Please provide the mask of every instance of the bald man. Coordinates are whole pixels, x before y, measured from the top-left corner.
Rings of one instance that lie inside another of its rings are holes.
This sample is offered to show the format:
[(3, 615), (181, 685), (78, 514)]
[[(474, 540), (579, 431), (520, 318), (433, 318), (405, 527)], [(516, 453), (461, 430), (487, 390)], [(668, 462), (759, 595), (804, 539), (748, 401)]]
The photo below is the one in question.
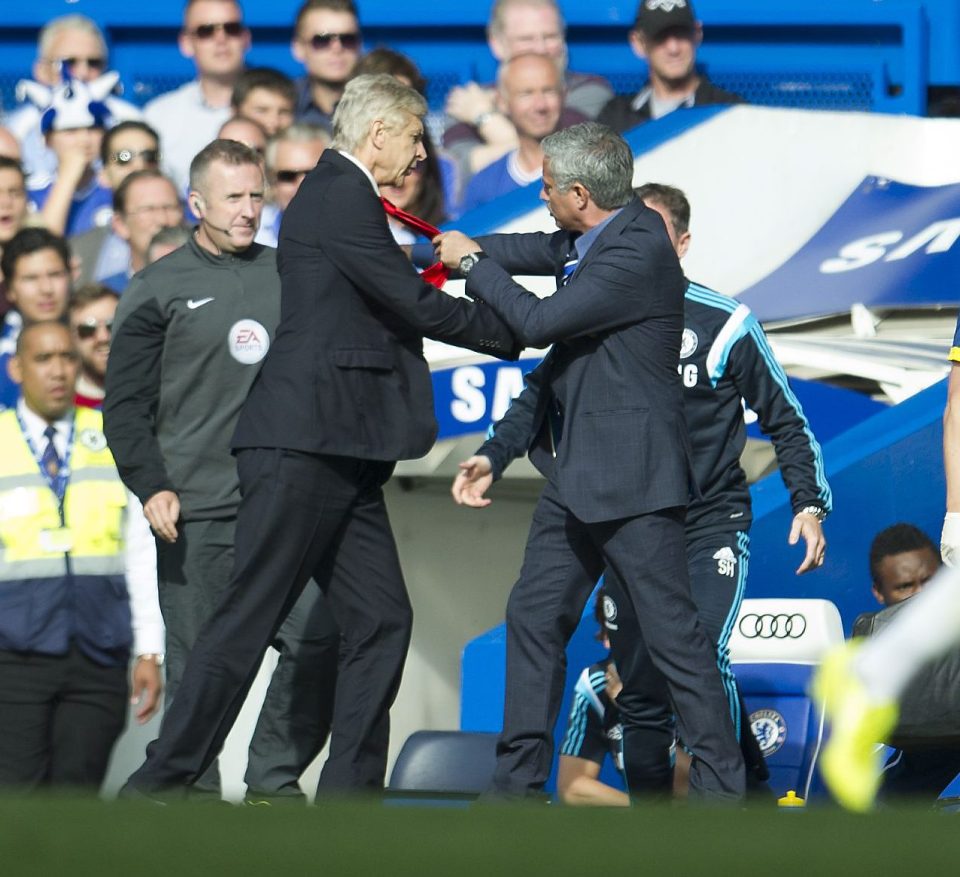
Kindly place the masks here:
[(509, 192), (539, 182), (542, 175), (543, 155), (542, 140), (560, 128), (586, 120), (585, 116), (571, 110), (564, 111), (565, 88), (562, 74), (554, 59), (542, 54), (528, 53), (512, 57), (501, 64), (498, 72), (496, 104), (498, 108), (510, 121), (517, 131), (518, 147), (473, 176), (465, 192), (461, 210), (465, 212)]

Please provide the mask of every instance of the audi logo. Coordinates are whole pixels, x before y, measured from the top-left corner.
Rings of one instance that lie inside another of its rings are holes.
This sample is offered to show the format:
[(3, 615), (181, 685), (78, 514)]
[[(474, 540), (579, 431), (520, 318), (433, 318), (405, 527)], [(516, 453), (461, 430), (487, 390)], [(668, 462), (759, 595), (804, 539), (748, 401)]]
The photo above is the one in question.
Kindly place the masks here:
[(805, 617), (801, 614), (759, 614), (751, 613), (743, 616), (739, 622), (739, 631), (744, 638), (751, 639), (759, 638), (764, 639), (798, 639), (804, 634), (807, 624)]

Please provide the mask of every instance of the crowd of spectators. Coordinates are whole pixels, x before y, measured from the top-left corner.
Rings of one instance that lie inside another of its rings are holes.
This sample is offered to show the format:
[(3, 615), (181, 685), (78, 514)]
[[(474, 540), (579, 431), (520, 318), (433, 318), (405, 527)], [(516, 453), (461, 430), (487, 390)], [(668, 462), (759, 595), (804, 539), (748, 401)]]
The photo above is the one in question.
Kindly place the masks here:
[[(109, 45), (96, 22), (81, 14), (66, 15), (49, 22), (38, 35), (36, 60), (17, 93), (26, 98), (0, 121), (0, 248), (27, 224), (41, 226), (69, 240), (73, 281), (103, 283), (121, 294), (131, 276), (145, 264), (145, 245), (160, 228), (197, 221), (187, 205), (189, 165), (194, 155), (215, 138), (237, 139), (264, 155), (269, 189), (258, 241), (275, 245), (283, 210), (329, 140), (333, 113), (348, 79), (364, 73), (390, 73), (426, 95), (427, 83), (415, 60), (385, 46), (365, 46), (359, 9), (353, 0), (304, 0), (291, 23), (291, 68), (303, 68), (296, 79), (271, 67), (246, 67), (253, 37), (237, 0), (187, 0), (177, 41), (178, 52), (194, 64), (195, 77), (139, 108), (117, 96), (122, 85), (110, 67)], [(437, 225), (507, 192), (539, 181), (542, 137), (583, 120), (599, 118), (620, 131), (685, 105), (738, 101), (737, 96), (716, 89), (696, 71), (696, 50), (703, 32), (690, 3), (664, 4), (643, 0), (626, 40), (649, 66), (649, 83), (635, 96), (617, 96), (603, 76), (569, 70), (564, 18), (558, 0), (495, 0), (487, 25), (488, 49), (499, 65), (495, 83), (466, 82), (451, 88), (430, 130), (439, 143), (427, 143), (428, 157), (402, 190), (385, 193), (395, 203)], [(123, 179), (135, 171), (155, 172), (130, 190), (120, 189)], [(159, 173), (171, 181), (182, 208), (178, 214)], [(0, 295), (0, 313), (10, 306)], [(398, 237), (410, 236), (397, 226)]]

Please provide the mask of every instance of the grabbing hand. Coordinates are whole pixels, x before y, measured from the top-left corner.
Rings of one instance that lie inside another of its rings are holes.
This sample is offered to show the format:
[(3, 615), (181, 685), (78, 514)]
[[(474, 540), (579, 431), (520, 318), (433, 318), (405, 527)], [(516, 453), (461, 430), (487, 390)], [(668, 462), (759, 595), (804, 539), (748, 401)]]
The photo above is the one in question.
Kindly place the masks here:
[(432, 240), (438, 260), (451, 270), (459, 269), (461, 259), (469, 253), (481, 252), (482, 248), (474, 241), (459, 231), (451, 231), (440, 234)]
[(788, 540), (789, 545), (794, 545), (798, 543), (801, 537), (806, 541), (806, 553), (803, 561), (797, 569), (795, 574), (800, 575), (823, 565), (825, 557), (826, 541), (824, 536), (821, 521), (814, 515), (802, 512), (795, 515)]
[(177, 494), (172, 491), (164, 490), (152, 495), (143, 506), (144, 514), (156, 534), (162, 539), (170, 543), (176, 542), (178, 533), (176, 526), (180, 513), (180, 503)]
[(488, 506), (492, 501), (483, 495), (493, 482), (492, 466), (488, 456), (476, 455), (459, 464), (459, 471), (453, 483), (451, 490), (452, 495), (457, 504), (480, 508)]

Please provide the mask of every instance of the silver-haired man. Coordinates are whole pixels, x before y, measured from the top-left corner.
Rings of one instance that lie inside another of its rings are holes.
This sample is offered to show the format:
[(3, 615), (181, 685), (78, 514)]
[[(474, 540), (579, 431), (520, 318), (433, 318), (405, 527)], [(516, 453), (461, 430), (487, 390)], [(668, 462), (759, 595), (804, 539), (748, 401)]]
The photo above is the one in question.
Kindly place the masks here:
[(517, 354), (513, 336), (490, 310), (440, 292), (422, 280), (391, 236), (377, 187), (400, 184), (424, 156), (423, 137), (424, 98), (389, 75), (367, 75), (350, 81), (334, 116), (334, 141), (288, 204), (281, 230), (277, 260), (284, 307), (277, 333), (233, 436), (242, 494), (236, 533), (236, 559), (232, 580), (194, 648), (176, 698), (144, 766), (131, 777), (126, 791), (144, 795), (190, 783), (218, 753), (277, 625), (312, 576), (327, 596), (342, 636), (330, 752), (320, 780), (320, 793), (381, 789), (386, 765), (390, 707), (398, 690), (413, 619), (381, 488), (399, 459), (423, 456), (437, 436), (429, 371), (422, 354), (423, 335), (503, 357)]

